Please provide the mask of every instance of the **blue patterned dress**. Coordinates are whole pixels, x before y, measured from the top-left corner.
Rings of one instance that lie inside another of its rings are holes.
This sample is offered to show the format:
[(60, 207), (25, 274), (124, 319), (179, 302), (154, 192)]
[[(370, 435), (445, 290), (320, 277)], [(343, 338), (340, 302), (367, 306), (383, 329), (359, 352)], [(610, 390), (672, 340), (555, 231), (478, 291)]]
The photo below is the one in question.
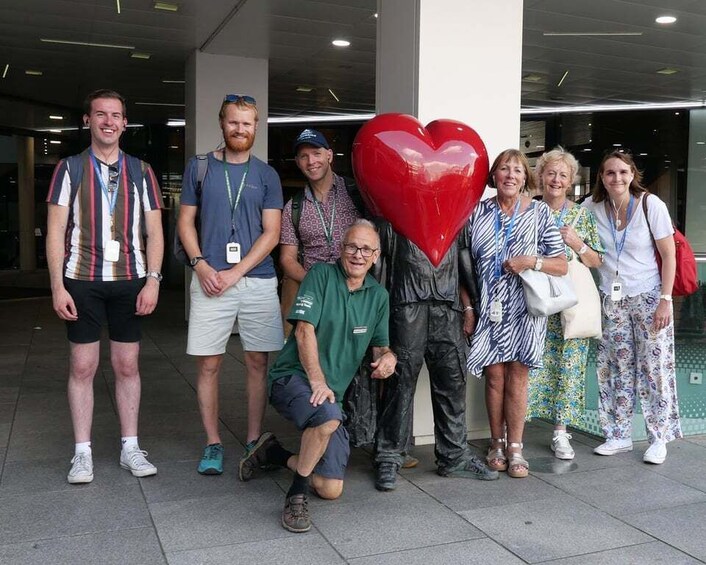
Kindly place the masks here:
[[(518, 361), (532, 368), (541, 366), (545, 340), (547, 318), (530, 316), (527, 312), (520, 277), (503, 271), (496, 281), (495, 268), (496, 244), (496, 218), (500, 218), (497, 247), (501, 263), (511, 257), (523, 255), (538, 255), (534, 246), (535, 206), (537, 210), (538, 242), (539, 254), (547, 257), (560, 256), (565, 252), (562, 238), (552, 217), (550, 207), (544, 202), (534, 201), (517, 217), (507, 245), (505, 245), (505, 235), (512, 219), (501, 211), (496, 199), (492, 198), (479, 203), (470, 218), (471, 247), (480, 293), (480, 303), (477, 307), (477, 324), (467, 362), (467, 368), (470, 373), (480, 377), (485, 366), (503, 362)], [(496, 295), (502, 302), (502, 321), (495, 323), (489, 320), (490, 304)]]
[[(546, 342), (542, 368), (532, 369), (529, 374), (527, 421), (534, 417), (545, 418), (558, 425), (581, 425), (584, 416), (585, 376), (589, 346), (589, 339), (570, 339), (564, 340), (560, 314), (556, 314), (548, 318)], [(572, 225), (578, 216), (578, 220), (574, 228), (577, 234), (586, 244), (599, 254), (605, 253), (599, 237), (595, 219), (590, 211), (579, 206), (569, 208), (563, 221), (563, 225)], [(557, 223), (561, 217), (561, 210), (552, 211), (553, 217)], [(566, 245), (567, 258), (571, 258), (574, 252)]]

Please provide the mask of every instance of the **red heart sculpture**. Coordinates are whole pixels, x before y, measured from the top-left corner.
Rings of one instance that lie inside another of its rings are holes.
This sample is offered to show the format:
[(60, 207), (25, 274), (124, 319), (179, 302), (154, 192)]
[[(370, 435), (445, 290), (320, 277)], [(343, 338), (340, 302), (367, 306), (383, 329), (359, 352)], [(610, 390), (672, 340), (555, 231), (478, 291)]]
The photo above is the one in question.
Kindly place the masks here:
[(352, 162), (355, 176), (367, 205), (373, 213), (388, 220), (396, 231), (415, 243), (427, 256), (434, 266), (438, 266), (479, 200), (485, 188), (489, 166), (487, 151), (482, 140), (472, 128), (460, 122), (452, 120), (434, 120), (425, 128), (414, 116), (390, 113), (377, 116), (365, 124), (359, 131), (353, 143)]

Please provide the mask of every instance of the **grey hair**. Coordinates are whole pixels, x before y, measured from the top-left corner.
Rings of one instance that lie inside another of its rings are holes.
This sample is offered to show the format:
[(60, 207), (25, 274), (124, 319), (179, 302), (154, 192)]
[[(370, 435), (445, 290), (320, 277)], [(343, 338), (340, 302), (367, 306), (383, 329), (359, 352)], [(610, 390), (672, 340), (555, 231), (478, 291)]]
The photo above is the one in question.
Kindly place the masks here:
[(547, 165), (554, 162), (563, 162), (569, 167), (571, 180), (571, 185), (576, 182), (580, 165), (575, 157), (561, 146), (558, 146), (553, 149), (541, 155), (537, 160), (535, 167), (535, 173), (541, 188), (541, 178), (544, 170)]
[(380, 245), (380, 238), (376, 226), (372, 222), (368, 220), (363, 218), (359, 218), (352, 223), (348, 228), (344, 234), (343, 241), (346, 241), (350, 232), (357, 228), (367, 228), (371, 230), (375, 233), (377, 240), (377, 247), (381, 246)]

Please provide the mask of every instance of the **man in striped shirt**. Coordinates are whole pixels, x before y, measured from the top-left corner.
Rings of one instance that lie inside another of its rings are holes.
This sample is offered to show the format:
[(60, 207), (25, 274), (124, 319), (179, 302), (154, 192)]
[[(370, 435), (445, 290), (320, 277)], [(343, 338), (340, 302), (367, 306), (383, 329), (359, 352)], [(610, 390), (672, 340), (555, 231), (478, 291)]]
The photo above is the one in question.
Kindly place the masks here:
[(91, 145), (83, 153), (61, 160), (56, 167), (50, 184), (48, 196), (47, 255), (54, 311), (66, 322), (70, 351), (68, 394), (76, 445), (68, 482), (73, 484), (88, 483), (93, 480), (91, 433), (94, 400), (93, 381), (99, 361), (101, 327), (107, 321), (109, 331), (112, 367), (115, 375), (115, 394), (122, 438), (120, 465), (135, 476), (142, 477), (156, 474), (157, 470), (146, 458), (137, 441), (137, 428), (141, 386), (138, 365), (140, 342), (140, 318), (151, 313), (157, 304), (164, 246), (161, 219), (162, 198), (155, 175), (149, 165), (120, 151), (119, 140), (127, 125), (124, 97), (114, 91), (100, 90), (88, 95), (85, 104), (84, 124), (90, 129)]

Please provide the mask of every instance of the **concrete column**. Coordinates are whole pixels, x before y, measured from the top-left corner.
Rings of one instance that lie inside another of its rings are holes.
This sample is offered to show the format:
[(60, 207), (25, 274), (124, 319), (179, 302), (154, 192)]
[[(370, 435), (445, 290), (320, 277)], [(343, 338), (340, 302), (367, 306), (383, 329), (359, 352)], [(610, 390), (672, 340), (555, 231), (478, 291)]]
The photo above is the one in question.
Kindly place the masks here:
[(34, 138), (17, 136), (18, 190), (18, 205), (20, 248), (20, 271), (32, 271), (36, 269), (35, 209)]
[[(267, 163), (268, 153), (268, 130), (267, 126), (268, 106), (268, 60), (224, 55), (216, 55), (195, 50), (186, 62), (185, 155), (187, 160), (196, 154), (211, 152), (223, 143), (223, 139), (218, 118), (218, 113), (225, 95), (230, 94), (249, 95), (256, 99), (258, 108), (259, 120), (253, 151), (254, 155)], [(190, 269), (185, 269), (185, 313), (188, 320), (189, 306), (189, 287), (192, 273)]]
[[(376, 91), (377, 113), (402, 112), (416, 116), (423, 124), (442, 118), (459, 120), (476, 129), (486, 145), (491, 163), (499, 152), (507, 148), (518, 148), (520, 129), (520, 114), (523, 0), (378, 0)], [(433, 443), (433, 424), (428, 377), (425, 369), (420, 377), (415, 400), (414, 434), (416, 443)], [(469, 437), (485, 437), (489, 433), (484, 403), (484, 381), (468, 376), (468, 421)]]

